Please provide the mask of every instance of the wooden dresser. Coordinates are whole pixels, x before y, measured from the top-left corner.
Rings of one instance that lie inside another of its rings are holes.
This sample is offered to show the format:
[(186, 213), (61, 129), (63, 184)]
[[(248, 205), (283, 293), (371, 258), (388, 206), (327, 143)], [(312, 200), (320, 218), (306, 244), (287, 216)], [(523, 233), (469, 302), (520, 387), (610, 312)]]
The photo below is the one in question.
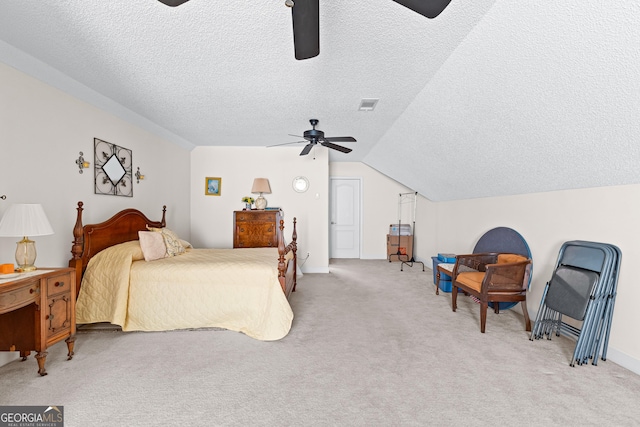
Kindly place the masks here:
[(38, 373), (42, 376), (46, 375), (45, 365), (48, 347), (64, 339), (68, 348), (68, 359), (72, 359), (76, 331), (75, 314), (76, 287), (75, 270), (71, 268), (59, 268), (55, 269), (39, 269), (33, 272), (22, 273), (13, 278), (0, 279), (0, 351), (19, 351), (23, 361), (33, 351), (38, 352), (35, 356), (38, 364)]
[(277, 247), (278, 243), (278, 236), (277, 232), (281, 217), (280, 210), (244, 210), (234, 212), (234, 225), (233, 248), (240, 248), (269, 247)]

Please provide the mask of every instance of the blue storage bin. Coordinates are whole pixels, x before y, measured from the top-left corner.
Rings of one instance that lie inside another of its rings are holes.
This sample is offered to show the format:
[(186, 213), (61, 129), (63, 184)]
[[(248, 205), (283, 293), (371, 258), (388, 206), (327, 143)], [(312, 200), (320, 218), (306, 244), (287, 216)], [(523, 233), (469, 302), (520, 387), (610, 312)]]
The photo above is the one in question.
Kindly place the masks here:
[(456, 254), (440, 253), (438, 255), (438, 259), (439, 259), (441, 263), (455, 263), (456, 261)]
[(441, 279), (439, 283), (440, 287), (439, 285), (441, 291), (447, 293), (451, 293), (452, 289), (452, 281), (450, 280), (443, 280)]

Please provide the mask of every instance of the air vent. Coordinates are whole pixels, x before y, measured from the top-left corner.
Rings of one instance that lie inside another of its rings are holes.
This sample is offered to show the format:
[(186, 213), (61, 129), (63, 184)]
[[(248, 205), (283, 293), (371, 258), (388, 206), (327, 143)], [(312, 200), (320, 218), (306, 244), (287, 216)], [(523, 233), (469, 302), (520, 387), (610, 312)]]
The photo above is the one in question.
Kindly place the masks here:
[(358, 110), (361, 111), (373, 111), (377, 104), (379, 100), (380, 99), (362, 99)]

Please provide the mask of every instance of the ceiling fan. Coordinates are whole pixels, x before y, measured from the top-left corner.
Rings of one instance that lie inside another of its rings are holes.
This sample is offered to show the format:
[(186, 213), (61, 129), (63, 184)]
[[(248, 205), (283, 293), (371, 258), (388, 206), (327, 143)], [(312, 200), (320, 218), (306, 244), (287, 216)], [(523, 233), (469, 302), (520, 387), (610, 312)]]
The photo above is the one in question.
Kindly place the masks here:
[[(292, 14), (295, 58), (301, 60), (316, 57), (319, 53), (319, 0), (285, 0), (285, 5), (292, 9)], [(426, 17), (431, 19), (436, 17), (447, 7), (451, 0), (392, 0)], [(189, 0), (158, 0), (162, 3), (168, 6), (175, 7), (187, 2)]]
[(168, 6), (175, 7), (180, 5), (188, 1), (189, 0), (158, 0), (162, 3)]
[[(295, 58), (301, 60), (316, 57), (319, 53), (319, 0), (286, 0), (285, 4), (292, 8), (292, 14), (294, 41)], [(392, 0), (426, 17), (431, 19), (437, 16), (447, 7), (451, 0)]]
[[(310, 119), (310, 124), (313, 126), (311, 130), (304, 131), (303, 135), (304, 141), (298, 141), (273, 145), (269, 147), (299, 143), (308, 141), (308, 144), (303, 149), (299, 156), (307, 155), (315, 145), (319, 144), (328, 148), (336, 150), (344, 153), (348, 153), (352, 151), (352, 149), (335, 144), (333, 142), (356, 142), (356, 139), (350, 136), (336, 137), (325, 137), (324, 132), (315, 128), (318, 123), (318, 119)], [(298, 135), (290, 135), (294, 137)]]

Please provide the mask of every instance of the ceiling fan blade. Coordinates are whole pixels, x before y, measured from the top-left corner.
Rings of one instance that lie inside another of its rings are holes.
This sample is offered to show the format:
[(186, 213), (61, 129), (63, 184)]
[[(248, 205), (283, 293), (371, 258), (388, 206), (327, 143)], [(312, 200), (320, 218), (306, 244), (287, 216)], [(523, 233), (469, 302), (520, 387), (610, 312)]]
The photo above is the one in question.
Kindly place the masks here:
[(303, 156), (308, 154), (311, 150), (312, 149), (314, 144), (313, 144), (309, 143), (311, 144), (306, 145), (300, 154), (300, 156)]
[(158, 0), (162, 3), (166, 5), (171, 7), (175, 7), (180, 5), (188, 1), (189, 0)]
[(318, 55), (320, 50), (319, 43), (319, 0), (295, 0), (292, 10), (293, 32), (294, 38), (295, 58), (298, 60), (308, 59)]
[(325, 136), (324, 141), (333, 142), (356, 142), (356, 139), (352, 137), (348, 136), (344, 136), (342, 137), (326, 137)]
[(436, 17), (447, 7), (451, 0), (394, 0), (395, 2), (400, 4), (426, 17), (431, 19)]
[(348, 153), (352, 151), (352, 149), (338, 145), (334, 144), (330, 142), (327, 142), (324, 140), (320, 142), (322, 146), (340, 151), (344, 153)]
[(284, 143), (276, 144), (267, 146), (267, 148), (279, 146), (294, 144), (305, 142), (305, 143), (308, 142), (304, 140), (302, 141), (296, 141)]

